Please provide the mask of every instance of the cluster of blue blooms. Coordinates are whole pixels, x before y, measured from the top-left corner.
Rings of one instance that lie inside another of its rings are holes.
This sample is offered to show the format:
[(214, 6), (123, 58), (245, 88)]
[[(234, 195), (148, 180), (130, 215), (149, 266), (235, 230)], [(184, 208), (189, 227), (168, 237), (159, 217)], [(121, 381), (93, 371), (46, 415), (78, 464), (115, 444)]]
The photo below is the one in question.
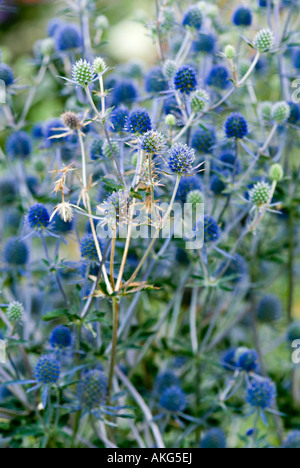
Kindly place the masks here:
[[(0, 445), (55, 447), (147, 447), (236, 448), (300, 448), (298, 418), (282, 418), (283, 413), (291, 416), (299, 405), (298, 366), (289, 359), (300, 338), (300, 322), (297, 318), (296, 284), (299, 274), (299, 160), (300, 99), (293, 92), (300, 67), (300, 35), (296, 32), (298, 0), (273, 3), (253, 0), (234, 8), (223, 2), (157, 1), (156, 19), (144, 22), (148, 33), (157, 44), (157, 64), (134, 60), (127, 64), (116, 64), (109, 55), (102, 57), (109, 21), (94, 2), (73, 1), (47, 24), (46, 37), (33, 45), (33, 63), (37, 73), (34, 87), (27, 93), (15, 67), (0, 61), (0, 78), (6, 87), (6, 101), (0, 109), (0, 160), (1, 275), (0, 338), (8, 344), (8, 360), (0, 369), (1, 430)], [(35, 111), (49, 97), (56, 98), (62, 112)], [(21, 426), (31, 425), (24, 440), (16, 435), (21, 418)], [(198, 241), (194, 243), (184, 231), (188, 226)], [(180, 207), (185, 214), (178, 224), (177, 214)], [(45, 122), (35, 116), (46, 115)]]

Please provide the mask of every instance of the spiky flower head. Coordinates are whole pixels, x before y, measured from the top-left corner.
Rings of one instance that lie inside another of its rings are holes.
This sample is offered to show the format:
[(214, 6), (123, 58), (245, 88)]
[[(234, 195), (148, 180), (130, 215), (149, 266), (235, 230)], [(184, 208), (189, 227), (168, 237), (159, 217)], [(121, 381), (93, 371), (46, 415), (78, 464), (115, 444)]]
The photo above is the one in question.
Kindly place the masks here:
[(199, 127), (194, 132), (192, 136), (191, 145), (198, 152), (203, 154), (212, 152), (213, 148), (217, 141), (217, 138), (214, 129), (207, 128), (203, 128)]
[(166, 125), (171, 126), (169, 127), (175, 126), (176, 122), (176, 119), (174, 115), (170, 114), (168, 114), (167, 116), (166, 114), (165, 121)]
[(200, 204), (204, 202), (203, 196), (200, 190), (196, 189), (189, 192), (187, 196), (187, 203), (189, 203), (195, 206), (198, 204)]
[(141, 134), (143, 134), (152, 129), (152, 126), (150, 117), (146, 109), (141, 108), (137, 108), (132, 111), (128, 117), (126, 125), (127, 128), (130, 133)]
[(277, 182), (278, 182), (283, 179), (284, 175), (284, 171), (282, 166), (279, 164), (273, 164), (270, 169), (269, 174), (271, 180)]
[[(104, 141), (102, 149), (104, 157), (108, 158), (112, 158), (113, 154), (118, 157), (120, 150), (118, 142), (111, 140), (109, 145), (108, 141)], [(112, 151), (113, 149), (113, 153)]]
[(40, 383), (45, 385), (49, 384), (53, 384), (57, 382), (59, 378), (61, 368), (59, 363), (55, 357), (51, 356), (43, 356), (39, 359), (35, 369), (35, 374), (36, 380)]
[(65, 202), (65, 201), (60, 204), (57, 205), (54, 212), (51, 216), (51, 220), (55, 214), (58, 213), (61, 219), (65, 222), (70, 222), (73, 220), (74, 216), (74, 210), (72, 205), (68, 202)]
[(204, 218), (204, 243), (208, 243), (217, 241), (219, 239), (220, 235), (220, 230), (218, 224), (216, 220), (210, 216), (206, 215)]
[(52, 348), (64, 349), (69, 347), (71, 346), (72, 338), (69, 328), (62, 325), (58, 325), (53, 331), (50, 338), (50, 344)]
[(31, 153), (32, 149), (32, 145), (31, 140), (29, 136), (26, 132), (22, 131), (16, 131), (9, 136), (6, 142), (6, 151), (8, 155), (14, 157), (27, 158)]
[(291, 112), (289, 104), (287, 102), (281, 101), (283, 102), (278, 102), (273, 105), (272, 110), (272, 118), (275, 122), (279, 123), (287, 121), (290, 116), (290, 112)]
[(252, 13), (250, 9), (246, 7), (240, 6), (238, 6), (234, 12), (232, 20), (233, 22), (236, 26), (241, 26), (246, 27), (251, 26), (252, 22)]
[(8, 86), (12, 85), (14, 82), (14, 75), (12, 70), (8, 65), (4, 63), (0, 63), (0, 80), (4, 81), (5, 85)]
[(227, 45), (224, 50), (224, 54), (227, 59), (231, 60), (235, 57), (236, 53), (236, 52), (235, 48), (231, 45)]
[(194, 52), (197, 53), (212, 54), (215, 52), (217, 39), (215, 35), (210, 33), (204, 33), (200, 32), (197, 36), (193, 42), (193, 46), (192, 47)]
[(162, 151), (165, 145), (166, 139), (161, 133), (150, 130), (144, 134), (141, 140), (141, 149), (147, 153), (149, 153), (153, 154), (158, 153)]
[(166, 80), (165, 76), (161, 67), (157, 66), (151, 68), (148, 72), (145, 77), (145, 90), (149, 93), (159, 93), (167, 90), (168, 88), (168, 83)]
[(225, 133), (227, 138), (243, 139), (244, 137), (248, 135), (248, 125), (246, 120), (244, 116), (239, 113), (232, 113), (228, 118), (225, 123)]
[(190, 28), (194, 30), (198, 30), (201, 29), (203, 17), (202, 13), (200, 9), (197, 5), (193, 5), (188, 8), (184, 14), (183, 18), (182, 25), (188, 28)]
[(92, 234), (86, 234), (82, 239), (80, 243), (80, 247), (81, 257), (88, 260), (92, 262), (96, 262), (99, 260), (94, 238)]
[(266, 101), (259, 104), (259, 108), (258, 108), (260, 116), (265, 120), (269, 120), (271, 119), (272, 111), (272, 103)]
[(24, 314), (24, 308), (22, 303), (15, 301), (13, 302), (11, 302), (8, 307), (6, 312), (7, 316), (11, 323), (12, 322), (19, 322), (22, 318)]
[(170, 370), (165, 371), (158, 374), (155, 380), (154, 388), (154, 392), (159, 396), (163, 396), (161, 395), (169, 388), (173, 386), (181, 387), (180, 386), (180, 381), (179, 379), (174, 372)]
[(92, 410), (104, 404), (106, 399), (107, 394), (108, 380), (104, 372), (100, 370), (96, 369), (88, 372), (84, 375), (79, 385), (78, 390), (79, 398), (81, 405), (83, 409)]
[(197, 77), (195, 71), (190, 67), (186, 65), (184, 65), (178, 69), (175, 75), (174, 79), (174, 83), (175, 89), (179, 91), (183, 94), (187, 94), (188, 95), (196, 89), (197, 85)]
[(271, 192), (271, 186), (266, 182), (259, 182), (254, 185), (254, 187), (249, 191), (249, 195), (251, 203), (259, 208), (266, 205), (270, 202)]
[(195, 153), (194, 149), (190, 148), (187, 144), (177, 143), (168, 151), (168, 166), (171, 172), (175, 173), (179, 175), (186, 175), (192, 173), (192, 166), (195, 160)]
[(23, 266), (28, 262), (29, 252), (27, 246), (24, 241), (16, 237), (12, 237), (5, 245), (3, 254), (5, 262), (11, 265), (18, 266)]
[(165, 390), (161, 397), (160, 402), (160, 406), (168, 411), (172, 412), (176, 412), (183, 411), (185, 408), (187, 404), (186, 397), (184, 393), (180, 387), (177, 386), (173, 386)]
[(79, 117), (76, 113), (69, 111), (65, 111), (61, 116), (61, 118), (63, 125), (71, 130), (79, 130), (81, 127), (81, 125)]
[(124, 107), (118, 107), (113, 110), (113, 111), (110, 118), (110, 121), (113, 127), (112, 128), (113, 132), (115, 132), (115, 133), (124, 131), (129, 113), (128, 109)]
[(256, 351), (252, 349), (244, 349), (239, 355), (237, 359), (237, 367), (247, 372), (252, 372), (257, 370), (258, 366), (258, 355)]
[(206, 79), (206, 85), (214, 87), (220, 89), (226, 89), (230, 84), (230, 75), (228, 69), (223, 65), (214, 65), (211, 69)]
[(93, 65), (94, 73), (98, 75), (100, 75), (104, 73), (107, 68), (107, 67), (106, 63), (102, 57), (98, 57), (94, 60)]
[(272, 48), (274, 44), (274, 36), (273, 32), (269, 29), (263, 29), (259, 31), (255, 37), (253, 44), (255, 49), (261, 53), (270, 51)]
[(203, 89), (199, 89), (199, 90), (194, 91), (191, 96), (190, 100), (192, 111), (196, 113), (205, 112), (207, 111), (209, 106), (210, 98), (209, 94), (204, 90)]
[(279, 298), (275, 295), (271, 294), (267, 294), (261, 298), (258, 304), (257, 311), (257, 317), (260, 322), (265, 323), (271, 323), (281, 318), (282, 312), (282, 304)]
[(176, 62), (176, 61), (168, 59), (168, 60), (165, 61), (163, 68), (163, 72), (166, 78), (168, 79), (172, 79), (174, 76), (177, 70), (178, 66)]
[(76, 25), (72, 24), (63, 23), (58, 27), (56, 28), (54, 36), (56, 47), (59, 52), (66, 52), (72, 50), (77, 49), (81, 46), (82, 42), (82, 38), (79, 29)]
[(282, 445), (282, 448), (290, 448), (288, 449), (295, 448), (300, 448), (300, 430), (296, 430), (290, 432), (287, 437), (284, 441)]
[(28, 217), (27, 217), (29, 225), (32, 229), (40, 230), (48, 227), (50, 218), (49, 215), (48, 211), (44, 205), (38, 203), (32, 206), (31, 206), (28, 212)]
[(246, 400), (252, 407), (261, 409), (270, 408), (274, 404), (276, 396), (276, 388), (274, 383), (269, 379), (257, 380), (259, 379), (254, 379), (248, 383), (247, 389)]
[(226, 439), (225, 433), (220, 429), (218, 428), (214, 428), (209, 430), (204, 434), (200, 444), (200, 448), (211, 449), (225, 449), (227, 444)]
[(86, 87), (92, 83), (94, 76), (94, 70), (92, 64), (86, 60), (80, 59), (80, 60), (76, 62), (73, 66), (72, 71), (72, 75), (74, 82), (80, 86)]

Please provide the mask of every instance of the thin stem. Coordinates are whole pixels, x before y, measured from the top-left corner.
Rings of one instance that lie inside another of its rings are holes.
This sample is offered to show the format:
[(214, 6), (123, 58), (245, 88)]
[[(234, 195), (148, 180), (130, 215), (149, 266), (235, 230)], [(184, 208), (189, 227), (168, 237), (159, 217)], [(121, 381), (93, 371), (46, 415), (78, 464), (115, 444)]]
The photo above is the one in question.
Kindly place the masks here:
[(117, 346), (118, 336), (119, 313), (119, 305), (118, 298), (114, 297), (113, 300), (113, 324), (112, 347), (111, 354), (110, 367), (108, 381), (108, 383), (107, 404), (110, 405), (111, 395), (112, 391), (112, 387), (114, 372), (116, 361)]
[(110, 261), (110, 281), (113, 288), (114, 289), (115, 289), (114, 272), (114, 259), (115, 255), (116, 239), (116, 233), (114, 230), (113, 234), (111, 250)]
[(104, 88), (103, 75), (100, 75), (99, 78), (100, 87), (101, 99), (101, 106), (102, 118), (104, 118), (105, 114), (105, 97)]

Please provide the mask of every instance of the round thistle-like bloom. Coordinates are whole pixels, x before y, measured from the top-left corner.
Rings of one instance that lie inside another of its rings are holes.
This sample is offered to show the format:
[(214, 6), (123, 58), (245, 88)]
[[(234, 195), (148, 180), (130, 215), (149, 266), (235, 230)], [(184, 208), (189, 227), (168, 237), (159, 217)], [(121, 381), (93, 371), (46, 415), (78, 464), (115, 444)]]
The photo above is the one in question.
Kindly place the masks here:
[(1, 202), (3, 206), (8, 205), (14, 202), (18, 196), (18, 192), (17, 185), (15, 180), (5, 178), (0, 180), (0, 184)]
[(200, 204), (204, 202), (203, 196), (200, 190), (193, 190), (189, 192), (187, 196), (187, 203), (189, 203), (195, 206), (198, 204)]
[(161, 68), (162, 67), (157, 66), (152, 68), (151, 68), (149, 72), (146, 74), (145, 79), (145, 88), (146, 92), (151, 93), (159, 93), (167, 90), (168, 88), (168, 83), (165, 78), (164, 74)]
[(294, 50), (292, 56), (293, 65), (298, 71), (300, 68), (300, 48), (298, 48)]
[(235, 48), (231, 45), (227, 45), (224, 50), (224, 54), (227, 59), (231, 60), (235, 57), (236, 53), (236, 52)]
[(207, 431), (204, 435), (202, 439), (200, 444), (200, 448), (211, 449), (225, 449), (227, 444), (226, 442), (226, 438), (225, 434), (221, 429), (215, 428)]
[(112, 130), (116, 133), (124, 131), (129, 113), (128, 109), (124, 107), (118, 107), (113, 110), (113, 111), (110, 118), (110, 121), (113, 126)]
[(86, 234), (81, 241), (80, 244), (81, 257), (88, 260), (92, 262), (96, 262), (99, 260), (95, 243), (94, 238), (92, 234)]
[(168, 370), (158, 374), (158, 375), (155, 380), (154, 388), (154, 392), (158, 395), (162, 396), (163, 393), (168, 389), (173, 386), (180, 387), (180, 381), (178, 377), (172, 371)]
[(274, 44), (274, 36), (273, 32), (269, 29), (263, 29), (259, 31), (255, 37), (253, 44), (255, 49), (261, 53), (270, 51), (272, 48)]
[(12, 70), (8, 65), (4, 63), (0, 63), (0, 80), (4, 81), (5, 85), (8, 86), (12, 85), (14, 82), (14, 75)]
[(190, 177), (186, 177), (181, 179), (178, 189), (176, 197), (176, 199), (184, 203), (187, 201), (187, 197), (190, 192), (196, 190), (202, 191), (201, 190), (201, 186), (200, 181), (198, 176), (194, 176)]
[(94, 72), (92, 64), (86, 60), (81, 59), (75, 63), (72, 68), (72, 77), (75, 82), (80, 86), (86, 87), (92, 83), (94, 76)]
[(237, 360), (237, 367), (242, 370), (249, 372), (256, 371), (258, 367), (258, 355), (256, 351), (252, 349), (253, 350), (249, 349), (245, 351), (242, 351)]
[(63, 21), (61, 19), (57, 18), (53, 18), (48, 22), (47, 27), (47, 33), (49, 37), (54, 37), (57, 30), (57, 29), (63, 25)]
[(95, 138), (92, 142), (90, 148), (90, 156), (92, 160), (96, 160), (104, 157), (103, 148), (103, 140), (100, 138)]
[(202, 13), (200, 9), (197, 5), (193, 5), (188, 8), (184, 14), (182, 22), (182, 25), (188, 28), (190, 28), (194, 30), (198, 30), (201, 29), (202, 25), (202, 21), (203, 17)]
[(11, 134), (8, 138), (6, 142), (6, 151), (9, 156), (14, 157), (26, 158), (31, 155), (32, 147), (31, 140), (29, 136), (26, 132), (22, 131), (18, 131)]
[(72, 342), (72, 338), (70, 330), (66, 327), (62, 325), (58, 325), (52, 332), (50, 339), (50, 344), (52, 348), (64, 349), (70, 347)]
[(55, 39), (56, 49), (60, 52), (64, 52), (79, 48), (82, 44), (82, 40), (80, 32), (77, 26), (73, 24), (69, 24), (63, 23), (55, 30), (54, 39)]
[(203, 154), (207, 153), (211, 153), (213, 148), (217, 141), (216, 135), (214, 130), (212, 129), (204, 129), (200, 127), (194, 131), (191, 141), (191, 146), (198, 152)]
[(225, 123), (225, 133), (227, 138), (243, 139), (244, 137), (248, 135), (248, 125), (246, 120), (244, 116), (239, 113), (232, 113), (227, 119)]
[(176, 119), (174, 115), (170, 114), (169, 114), (165, 117), (165, 121), (166, 125), (171, 126), (169, 127), (175, 126), (176, 123)]
[(237, 7), (233, 15), (232, 22), (237, 26), (251, 26), (252, 22), (252, 13), (250, 9), (246, 7), (240, 6), (238, 7)]
[(95, 27), (96, 29), (105, 30), (109, 28), (110, 24), (108, 19), (107, 16), (104, 15), (100, 15), (96, 17), (95, 23)]
[(20, 239), (15, 237), (10, 239), (6, 244), (4, 248), (4, 252), (3, 254), (5, 262), (11, 265), (18, 266), (23, 266), (28, 262), (29, 252), (27, 246), (24, 241), (20, 240)]
[(225, 89), (229, 86), (230, 82), (230, 75), (228, 70), (225, 66), (221, 65), (216, 65), (211, 68), (211, 69), (209, 74), (206, 79), (206, 85), (214, 87), (220, 89)]
[(179, 386), (173, 386), (165, 390), (161, 397), (160, 402), (160, 406), (168, 411), (172, 412), (176, 412), (183, 411), (186, 407), (187, 403), (185, 394)]
[(213, 34), (209, 34), (199, 33), (197, 37), (193, 43), (193, 51), (197, 53), (213, 54), (215, 52), (216, 44), (216, 38)]
[(204, 218), (204, 243), (208, 243), (217, 241), (218, 240), (220, 236), (220, 232), (219, 227), (217, 221), (213, 218), (207, 215)]
[(276, 388), (274, 383), (269, 379), (259, 380), (253, 379), (248, 385), (247, 387), (246, 400), (252, 407), (262, 409), (269, 408), (274, 404), (276, 396)]
[(127, 129), (130, 133), (143, 134), (152, 129), (152, 126), (150, 117), (146, 109), (141, 108), (137, 108), (132, 111), (128, 117), (126, 125)]
[[(109, 145), (108, 141), (105, 141), (102, 148), (103, 154), (105, 158), (112, 158), (113, 155), (118, 156), (120, 151), (118, 142), (114, 141), (110, 141), (111, 145), (111, 146)], [(112, 155), (112, 149), (114, 151)]]
[(272, 118), (275, 122), (280, 123), (287, 121), (290, 116), (290, 107), (288, 103), (283, 101), (281, 102), (275, 103), (272, 108)]
[(266, 101), (259, 104), (259, 113), (261, 117), (265, 120), (270, 120), (272, 115), (272, 105), (271, 103)]
[(104, 404), (105, 404), (107, 393), (108, 380), (104, 372), (97, 370), (91, 370), (83, 376), (82, 380), (79, 385), (79, 399), (81, 404), (84, 409), (92, 410)]
[(98, 57), (94, 60), (93, 65), (94, 73), (98, 75), (100, 75), (104, 73), (107, 68), (107, 66), (103, 58), (102, 57)]
[(187, 145), (179, 143), (176, 143), (168, 152), (168, 166), (171, 172), (181, 175), (191, 174), (192, 170), (192, 166), (195, 160), (195, 151)]
[(285, 440), (282, 445), (282, 448), (290, 448), (288, 449), (296, 448), (300, 448), (300, 430), (296, 430), (290, 432)]
[(300, 105), (292, 102), (288, 102), (288, 104), (290, 107), (290, 118), (289, 116), (288, 122), (292, 124), (297, 124), (297, 123), (300, 119)]
[(196, 113), (205, 112), (208, 110), (210, 100), (210, 96), (209, 95), (205, 90), (199, 89), (192, 93), (191, 98), (190, 100), (191, 104), (192, 111)]
[(282, 312), (282, 306), (281, 302), (278, 297), (272, 294), (268, 294), (263, 297), (260, 301), (258, 305), (257, 312), (257, 316), (259, 321), (265, 323), (271, 323), (281, 318)]
[(22, 318), (24, 314), (24, 308), (22, 303), (15, 301), (13, 302), (11, 302), (8, 307), (6, 312), (7, 316), (11, 323), (12, 322), (19, 322)]
[(278, 182), (283, 179), (284, 175), (284, 171), (282, 166), (279, 164), (273, 164), (270, 169), (269, 174), (271, 180), (274, 181)]
[(254, 185), (254, 186), (249, 192), (249, 197), (252, 204), (260, 208), (260, 207), (264, 206), (270, 202), (271, 192), (271, 187), (268, 183), (264, 182), (259, 182)]
[(180, 67), (177, 71), (174, 78), (174, 83), (175, 89), (179, 91), (183, 94), (187, 94), (188, 95), (196, 89), (197, 85), (197, 77), (195, 71), (190, 67), (186, 65)]
[(62, 114), (61, 118), (63, 125), (71, 130), (75, 130), (73, 131), (80, 129), (81, 126), (79, 117), (78, 116), (76, 113), (69, 111), (67, 111)]
[(60, 374), (60, 365), (58, 361), (52, 356), (43, 356), (39, 359), (35, 369), (35, 375), (36, 379), (39, 383), (47, 385), (48, 384), (53, 384), (57, 382), (59, 378)]
[(36, 139), (40, 139), (44, 137), (44, 128), (42, 123), (37, 123), (33, 126), (31, 134), (33, 138)]
[(57, 233), (61, 234), (65, 234), (69, 232), (73, 229), (73, 221), (66, 221), (66, 222), (57, 214), (55, 214), (51, 224), (53, 230)]
[(46, 208), (43, 204), (38, 204), (38, 203), (30, 207), (28, 214), (28, 220), (29, 226), (33, 229), (39, 230), (42, 229), (47, 228), (49, 224), (49, 218), (50, 220), (49, 214)]
[(220, 195), (225, 190), (226, 186), (225, 184), (220, 178), (217, 174), (215, 174), (211, 176), (210, 186), (210, 190), (217, 195)]
[(123, 103), (123, 104), (127, 104), (129, 105), (133, 103), (133, 102), (137, 100), (139, 94), (136, 86), (132, 80), (125, 79), (121, 81), (117, 81), (117, 82), (114, 87), (112, 94), (112, 101), (115, 106), (118, 106)]
[(294, 341), (300, 339), (300, 321), (293, 321), (295, 322), (291, 323), (288, 329), (287, 334), (287, 340), (292, 343)]
[(163, 71), (164, 74), (167, 79), (172, 79), (174, 76), (176, 72), (178, 67), (176, 62), (173, 60), (167, 59), (164, 64)]
[(231, 371), (236, 369), (236, 348), (232, 348), (227, 350), (222, 354), (221, 358), (220, 363), (224, 369)]
[(141, 142), (141, 149), (146, 152), (148, 153), (152, 153), (152, 154), (160, 152), (164, 147), (165, 142), (166, 140), (164, 136), (160, 133), (150, 130), (143, 135)]

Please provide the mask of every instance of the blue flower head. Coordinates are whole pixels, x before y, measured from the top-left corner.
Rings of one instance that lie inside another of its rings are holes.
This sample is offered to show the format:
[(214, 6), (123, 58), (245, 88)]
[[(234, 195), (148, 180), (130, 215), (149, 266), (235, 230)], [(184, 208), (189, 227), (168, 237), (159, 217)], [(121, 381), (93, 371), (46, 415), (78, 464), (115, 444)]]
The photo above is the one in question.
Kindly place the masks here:
[(204, 218), (204, 243), (208, 243), (217, 241), (218, 240), (220, 236), (220, 232), (219, 227), (217, 221), (213, 218), (207, 215)]
[(14, 75), (12, 70), (8, 65), (4, 63), (0, 63), (0, 80), (4, 81), (5, 85), (8, 86), (12, 85), (14, 82)]
[(211, 69), (206, 79), (206, 85), (221, 89), (225, 89), (229, 87), (230, 81), (230, 75), (228, 70), (225, 66), (221, 65), (214, 65)]
[(18, 266), (22, 266), (26, 264), (28, 260), (29, 254), (27, 246), (25, 242), (16, 237), (12, 237), (5, 245), (3, 254), (5, 262), (11, 265)]
[(52, 356), (42, 356), (38, 361), (37, 366), (36, 364), (34, 375), (35, 373), (36, 380), (40, 383), (45, 385), (49, 384), (53, 384), (57, 382), (59, 378), (60, 374), (60, 365), (58, 361)]
[(300, 48), (296, 48), (293, 53), (292, 58), (293, 62), (293, 66), (298, 70), (300, 69)]
[(200, 9), (197, 5), (191, 5), (185, 12), (183, 17), (182, 24), (184, 26), (192, 29), (197, 30), (201, 29), (202, 25), (202, 21), (203, 17), (202, 13)]
[(232, 349), (227, 350), (222, 354), (220, 364), (227, 370), (231, 370), (229, 371), (235, 370), (237, 365), (236, 360), (236, 353), (237, 349), (236, 348), (232, 348)]
[(268, 294), (261, 298), (259, 302), (257, 310), (257, 316), (259, 321), (265, 323), (271, 323), (281, 318), (282, 312), (282, 304), (279, 298), (272, 294)]
[(49, 224), (49, 218), (50, 220), (49, 214), (45, 206), (42, 204), (38, 203), (30, 207), (28, 214), (28, 221), (29, 225), (32, 229), (36, 229), (39, 230), (45, 228), (47, 228)]
[(288, 104), (290, 108), (290, 116), (288, 120), (289, 123), (293, 124), (297, 124), (300, 119), (300, 105), (293, 102), (288, 102)]
[(213, 147), (215, 146), (217, 142), (217, 138), (214, 129), (205, 129), (198, 127), (194, 132), (192, 136), (191, 145), (196, 151), (202, 154), (210, 153), (213, 151)]
[(300, 430), (294, 430), (289, 433), (287, 437), (284, 441), (282, 445), (282, 448), (290, 448), (288, 449), (295, 448), (300, 448)]
[(233, 24), (237, 26), (242, 26), (246, 27), (251, 26), (252, 22), (252, 13), (250, 9), (246, 7), (240, 6), (239, 5), (234, 12), (232, 20)]
[(179, 143), (176, 143), (168, 152), (168, 166), (171, 172), (175, 173), (179, 175), (188, 175), (192, 173), (193, 168), (193, 164), (195, 160), (195, 151), (187, 145)]
[(186, 203), (187, 199), (187, 195), (191, 192), (195, 190), (200, 190), (201, 192), (201, 186), (199, 178), (199, 176), (193, 176), (189, 177), (181, 178), (176, 197), (177, 201), (178, 200), (182, 202), (182, 203)]
[(84, 375), (79, 385), (78, 390), (78, 394), (81, 405), (84, 409), (92, 410), (104, 404), (105, 404), (107, 393), (108, 380), (104, 372), (97, 369), (88, 372)]
[(246, 120), (244, 116), (239, 113), (232, 113), (228, 118), (225, 123), (225, 133), (227, 138), (243, 139), (244, 137), (248, 135), (248, 125)]
[(180, 67), (177, 71), (174, 78), (174, 83), (175, 89), (179, 91), (183, 94), (187, 94), (188, 95), (196, 89), (197, 85), (197, 77), (195, 71), (190, 67), (186, 65)]
[(56, 28), (54, 36), (56, 48), (59, 52), (64, 52), (72, 50), (77, 49), (82, 46), (82, 38), (79, 29), (76, 25), (72, 24), (63, 23), (58, 27)]
[(37, 123), (33, 126), (31, 134), (33, 138), (38, 140), (44, 137), (44, 127), (42, 123)]
[(174, 386), (176, 387), (180, 387), (180, 381), (173, 371), (168, 370), (158, 374), (158, 375), (155, 380), (154, 389), (155, 393), (160, 396), (169, 388)]
[(208, 54), (212, 54), (215, 52), (216, 44), (216, 39), (215, 35), (211, 34), (199, 33), (197, 37), (194, 41), (193, 44), (193, 48), (194, 52), (198, 53), (200, 52)]
[(96, 247), (93, 235), (91, 234), (86, 234), (82, 239), (80, 243), (80, 245), (81, 257), (92, 262), (97, 262), (98, 260), (98, 256)]
[(257, 370), (258, 368), (258, 355), (256, 351), (252, 349), (248, 349), (250, 350), (243, 350), (239, 356), (237, 360), (237, 367), (241, 370), (243, 370), (247, 372), (252, 372)]
[(176, 412), (183, 411), (185, 408), (187, 404), (185, 395), (181, 388), (177, 386), (171, 386), (171, 387), (165, 390), (161, 397), (160, 402), (160, 406), (168, 411), (172, 412)]
[(102, 138), (98, 137), (92, 141), (90, 148), (90, 158), (93, 160), (104, 158), (103, 147), (103, 142)]
[(66, 221), (66, 222), (57, 214), (55, 214), (51, 223), (51, 226), (54, 231), (59, 234), (65, 234), (69, 232), (73, 229), (73, 221)]
[(226, 436), (224, 432), (220, 429), (219, 428), (215, 428), (207, 431), (204, 435), (202, 439), (200, 444), (200, 448), (213, 449), (225, 449), (227, 444), (226, 441)]
[(63, 25), (63, 21), (61, 19), (57, 18), (53, 18), (48, 22), (47, 27), (47, 33), (49, 37), (54, 37), (57, 30), (57, 29)]
[(137, 108), (132, 111), (128, 117), (126, 125), (127, 130), (131, 133), (142, 134), (143, 134), (152, 129), (152, 126), (150, 117), (146, 109), (141, 108)]
[(219, 195), (226, 189), (226, 185), (225, 184), (216, 173), (211, 176), (210, 185), (210, 189), (214, 194)]
[(123, 107), (118, 107), (113, 110), (113, 111), (110, 118), (110, 121), (113, 127), (112, 128), (113, 132), (118, 133), (124, 131), (127, 120), (129, 114), (129, 110), (127, 108)]
[(145, 77), (145, 88), (146, 92), (151, 93), (159, 93), (167, 90), (168, 88), (168, 83), (165, 77), (161, 68), (161, 67), (157, 66), (152, 68), (151, 68)]
[(22, 131), (18, 131), (11, 134), (8, 138), (6, 142), (6, 151), (9, 156), (14, 157), (26, 158), (31, 155), (32, 147), (31, 140), (29, 136), (26, 132)]
[(72, 338), (70, 330), (66, 327), (62, 325), (58, 325), (53, 331), (50, 338), (50, 343), (52, 348), (64, 349), (70, 347), (72, 342)]
[(252, 407), (262, 409), (270, 408), (274, 404), (276, 396), (276, 388), (274, 383), (270, 379), (266, 379), (260, 380), (254, 379), (248, 384), (247, 389), (246, 400)]
[(138, 88), (132, 80), (126, 79), (121, 80), (123, 81), (117, 81), (114, 86), (112, 94), (112, 101), (114, 106), (120, 106), (120, 104), (127, 104), (129, 105), (136, 101), (139, 95)]

